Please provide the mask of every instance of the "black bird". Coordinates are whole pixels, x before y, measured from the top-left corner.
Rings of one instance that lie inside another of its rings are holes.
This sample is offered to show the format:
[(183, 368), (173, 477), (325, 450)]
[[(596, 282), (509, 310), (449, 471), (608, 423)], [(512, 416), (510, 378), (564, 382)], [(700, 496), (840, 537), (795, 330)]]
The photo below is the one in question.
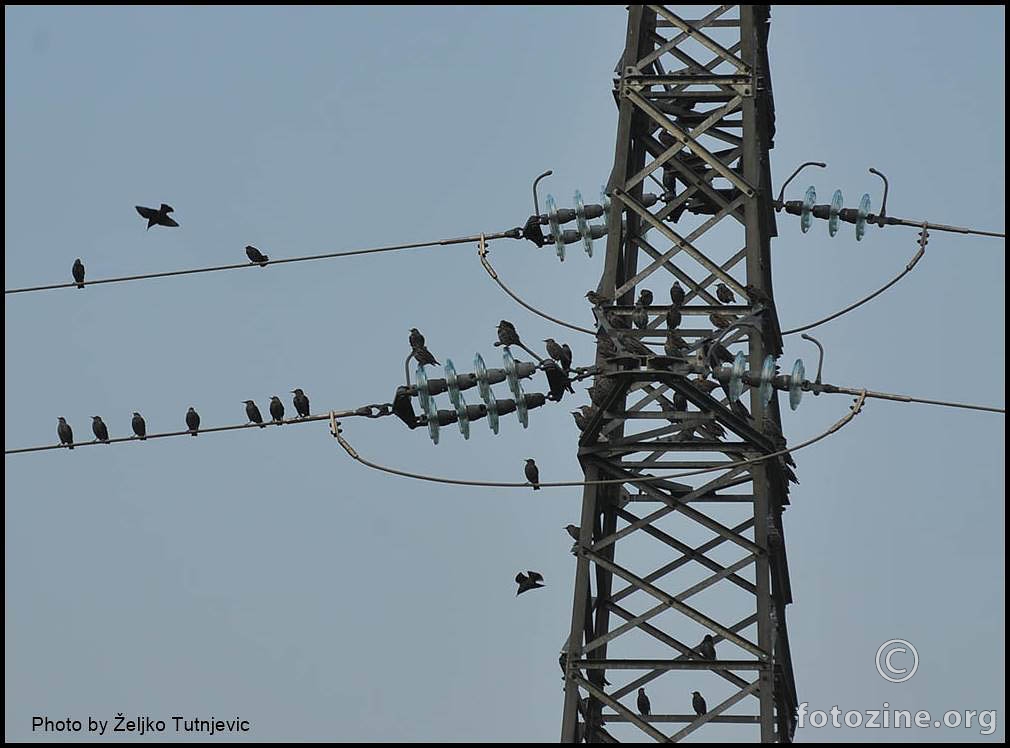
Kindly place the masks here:
[(71, 426), (66, 421), (64, 417), (59, 417), (58, 421), (58, 436), (62, 445), (66, 445), (69, 449), (73, 450), (73, 434)]
[(100, 416), (93, 416), (92, 428), (97, 440), (107, 444), (109, 443), (109, 435), (107, 427), (104, 423)]
[(674, 410), (680, 412), (685, 412), (688, 407), (688, 401), (685, 395), (680, 392), (675, 392), (672, 399)]
[(494, 345), (497, 346), (508, 346), (515, 345), (520, 346), (522, 345), (518, 334), (513, 324), (506, 320), (501, 320), (497, 328), (498, 340)]
[(614, 357), (617, 353), (617, 347), (613, 340), (607, 332), (601, 328), (597, 331), (596, 335), (598, 347), (598, 352), (605, 357)]
[(646, 329), (648, 326), (649, 318), (645, 306), (636, 303), (632, 316), (632, 321), (634, 325), (640, 329)]
[(132, 428), (134, 433), (139, 439), (144, 440), (146, 439), (146, 422), (139, 412), (133, 412), (132, 423)]
[(565, 347), (559, 344), (552, 338), (544, 339), (546, 351), (551, 359), (558, 362), (566, 372), (570, 369), (571, 360), (570, 349), (568, 350), (567, 363), (566, 358)]
[(300, 418), (305, 418), (310, 416), (310, 409), (309, 398), (306, 396), (301, 388), (297, 388), (291, 392), (296, 396), (292, 399), (297, 413)]
[(569, 535), (577, 542), (580, 538), (580, 527), (573, 524), (568, 524), (565, 528)]
[(543, 364), (543, 369), (546, 375), (550, 389), (548, 399), (555, 402), (560, 402), (563, 397), (566, 390), (574, 395), (574, 390), (568, 377), (554, 361), (546, 360)]
[(692, 692), (693, 696), (692, 704), (695, 711), (698, 716), (704, 716), (707, 712), (707, 706), (705, 700), (698, 691)]
[(584, 409), (589, 407), (583, 405), (583, 409), (571, 411), (576, 424), (580, 431), (584, 431), (588, 425), (588, 417)]
[(667, 312), (666, 316), (667, 330), (675, 330), (682, 323), (682, 314), (679, 307), (673, 306)]
[(725, 304), (733, 304), (735, 297), (731, 289), (725, 283), (719, 283), (716, 288), (716, 295), (719, 301)]
[(592, 305), (597, 307), (606, 305), (608, 303), (612, 300), (611, 298), (595, 291), (588, 291), (585, 296), (589, 300)]
[(255, 247), (251, 245), (246, 245), (245, 250), (248, 258), (250, 262), (264, 266), (269, 262), (269, 257), (263, 254)]
[(261, 428), (265, 428), (262, 416), (254, 401), (250, 400), (243, 401), (246, 407), (246, 413), (248, 420), (252, 423), (258, 424)]
[(77, 258), (74, 263), (72, 269), (72, 275), (79, 289), (84, 288), (85, 268), (80, 258)]
[(704, 660), (717, 660), (714, 639), (710, 634), (706, 634), (698, 647), (698, 650)]
[(526, 574), (518, 573), (515, 579), (518, 585), (517, 596), (529, 590), (540, 588), (544, 586), (543, 581), (543, 577), (540, 573), (528, 570)]
[(547, 243), (541, 227), (538, 215), (531, 215), (523, 227), (523, 237), (531, 241), (538, 247), (543, 247)]
[(746, 293), (752, 305), (754, 304), (771, 305), (772, 303), (771, 297), (765, 292), (753, 284), (746, 284), (745, 289)]
[(413, 354), (416, 361), (422, 365), (440, 365), (439, 363), (426, 347), (419, 348), (413, 349)]
[(425, 344), (425, 339), (422, 333), (421, 334), (417, 328), (410, 328), (409, 343), (412, 349), (424, 348)]
[(638, 688), (637, 705), (639, 712), (642, 716), (649, 716), (651, 712), (651, 705), (649, 699), (646, 694), (644, 688)]
[(736, 317), (732, 315), (721, 313), (714, 313), (709, 315), (709, 319), (715, 328), (722, 329), (729, 327), (736, 322)]
[(647, 289), (642, 289), (640, 292), (639, 298), (637, 302), (638, 305), (647, 306), (651, 306), (654, 299), (653, 293)]
[(539, 479), (539, 471), (534, 459), (531, 458), (526, 460), (524, 471), (528, 482), (532, 484), (534, 490), (540, 490)]
[(679, 307), (683, 304), (685, 297), (685, 292), (678, 282), (676, 280), (671, 287), (670, 292), (671, 301), (674, 307)]
[(138, 213), (144, 218), (148, 220), (148, 230), (155, 225), (159, 225), (167, 227), (177, 227), (180, 225), (167, 214), (175, 211), (172, 207), (166, 204), (162, 203), (159, 209), (155, 209), (141, 206), (135, 206)]
[(595, 405), (599, 406), (605, 403), (616, 386), (617, 386), (613, 379), (609, 377), (602, 377), (596, 379), (596, 384), (587, 388), (591, 400)]
[(284, 413), (284, 406), (278, 396), (272, 396), (270, 401), (269, 410), (272, 418), (275, 423), (280, 423), (283, 421)]
[(191, 436), (196, 436), (199, 429), (200, 421), (200, 417), (193, 407), (190, 407), (187, 412), (185, 418), (187, 427)]
[(562, 367), (566, 372), (570, 371), (572, 360), (572, 352), (567, 343), (563, 343), (561, 347), (562, 349), (562, 356), (561, 363)]

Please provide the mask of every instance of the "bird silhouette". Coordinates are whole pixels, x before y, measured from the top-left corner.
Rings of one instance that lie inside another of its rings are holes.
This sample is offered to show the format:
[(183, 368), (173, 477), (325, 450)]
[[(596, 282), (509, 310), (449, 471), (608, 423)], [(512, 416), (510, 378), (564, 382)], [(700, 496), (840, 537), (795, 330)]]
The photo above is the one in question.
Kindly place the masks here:
[(716, 656), (715, 643), (713, 638), (710, 634), (706, 634), (703, 638), (702, 642), (698, 645), (698, 650), (704, 660), (717, 660)]
[(141, 440), (146, 440), (146, 422), (139, 412), (133, 412), (132, 422), (131, 423), (134, 434)]
[(159, 209), (150, 208), (141, 206), (135, 206), (137, 212), (148, 221), (147, 229), (149, 230), (152, 226), (158, 225), (168, 227), (177, 227), (180, 225), (167, 214), (175, 211), (172, 207), (166, 204), (162, 203)]
[(84, 288), (85, 268), (80, 258), (77, 258), (74, 263), (72, 269), (72, 275), (79, 289)]
[(301, 388), (297, 388), (291, 392), (294, 394), (293, 403), (297, 413), (300, 418), (307, 418), (310, 414), (309, 398), (306, 396)]
[(532, 484), (534, 490), (540, 490), (539, 479), (539, 471), (534, 459), (531, 458), (526, 460), (524, 471), (528, 482)]
[(262, 416), (254, 401), (249, 400), (244, 401), (247, 418), (250, 423), (258, 424), (261, 428), (265, 428), (266, 426), (263, 422)]
[(577, 542), (580, 538), (580, 527), (573, 524), (568, 524), (565, 528), (568, 534)]
[(200, 421), (200, 417), (193, 407), (190, 407), (187, 412), (185, 418), (187, 427), (191, 436), (196, 436), (199, 429)]
[(645, 689), (640, 687), (638, 690), (637, 701), (637, 705), (640, 715), (645, 716), (649, 716), (651, 712), (651, 705), (648, 697), (645, 692)]
[(683, 304), (685, 297), (685, 291), (676, 280), (675, 280), (671, 287), (670, 292), (671, 301), (674, 307), (679, 307)]
[(702, 716), (707, 714), (707, 706), (705, 700), (698, 691), (693, 691), (692, 694), (693, 695), (692, 704), (695, 711), (698, 716)]
[(517, 596), (527, 591), (545, 586), (543, 582), (543, 576), (539, 573), (535, 571), (527, 571), (526, 574), (518, 573), (515, 579), (518, 585)]
[(682, 314), (679, 307), (673, 306), (667, 312), (666, 316), (667, 330), (674, 330), (679, 327), (682, 321)]
[(543, 369), (547, 377), (550, 390), (548, 394), (548, 399), (555, 402), (560, 402), (563, 397), (566, 390), (574, 395), (574, 390), (568, 377), (554, 361), (550, 360), (543, 361)]
[(561, 347), (562, 349), (562, 355), (561, 364), (566, 373), (570, 371), (573, 357), (572, 352), (567, 343), (563, 343)]
[(653, 294), (650, 290), (646, 289), (642, 289), (640, 292), (639, 297), (637, 304), (643, 306), (651, 306), (653, 302), (654, 298)]
[(719, 283), (716, 288), (716, 296), (719, 301), (725, 304), (730, 304), (734, 302), (735, 297), (731, 289), (724, 283)]
[(269, 261), (269, 257), (260, 252), (257, 248), (251, 245), (247, 245), (245, 249), (248, 259), (253, 263), (258, 264), (262, 267), (266, 265)]
[(570, 370), (571, 362), (571, 350), (565, 345), (563, 346), (559, 344), (552, 338), (548, 338), (543, 341), (546, 345), (546, 351), (553, 360), (558, 362), (566, 373)]
[(58, 436), (62, 445), (66, 445), (71, 450), (74, 448), (73, 443), (73, 434), (71, 426), (66, 421), (64, 417), (59, 417), (58, 422)]
[(410, 328), (409, 343), (412, 349), (423, 348), (425, 345), (425, 339), (422, 333), (421, 334), (417, 328)]
[(410, 333), (409, 340), (412, 350), (412, 354), (416, 361), (421, 365), (441, 365), (426, 347), (424, 336), (415, 328), (411, 328)]
[(285, 410), (282, 401), (276, 396), (272, 396), (269, 407), (270, 414), (274, 422), (279, 424), (283, 422), (283, 419)]
[(521, 346), (522, 344), (516, 329), (512, 323), (506, 320), (501, 320), (497, 328), (498, 341), (493, 345), (498, 346), (510, 346), (512, 345)]
[(646, 329), (648, 326), (649, 318), (645, 306), (636, 303), (632, 315), (632, 321), (635, 326), (640, 329)]
[(100, 416), (93, 416), (92, 428), (98, 442), (99, 441), (108, 444), (109, 442), (109, 433), (107, 428)]

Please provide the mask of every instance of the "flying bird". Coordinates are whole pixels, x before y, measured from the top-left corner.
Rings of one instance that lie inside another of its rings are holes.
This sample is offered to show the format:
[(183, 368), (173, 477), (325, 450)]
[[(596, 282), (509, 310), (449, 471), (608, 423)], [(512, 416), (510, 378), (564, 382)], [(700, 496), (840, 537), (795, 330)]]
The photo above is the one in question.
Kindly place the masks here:
[(692, 704), (695, 711), (698, 716), (704, 716), (707, 712), (707, 706), (705, 700), (697, 690), (692, 692), (693, 697)]
[(651, 306), (654, 299), (653, 293), (647, 289), (642, 289), (640, 292), (639, 298), (637, 302), (638, 305), (647, 306)]
[(135, 206), (138, 213), (144, 218), (148, 220), (148, 231), (152, 226), (159, 225), (169, 227), (177, 227), (180, 225), (167, 214), (175, 211), (172, 207), (166, 204), (162, 203), (159, 209), (150, 208), (141, 206)]
[(269, 261), (269, 257), (260, 252), (257, 248), (251, 245), (246, 245), (245, 249), (248, 259), (253, 263), (264, 267)]
[(685, 292), (678, 282), (675, 280), (670, 289), (670, 293), (671, 301), (674, 307), (679, 307), (683, 304), (685, 297)]
[(73, 443), (73, 434), (71, 426), (66, 421), (64, 417), (59, 417), (58, 421), (58, 436), (62, 445), (66, 445), (71, 450), (74, 448)]
[(187, 427), (191, 436), (196, 436), (199, 429), (200, 421), (200, 417), (193, 407), (190, 407), (187, 412), (185, 418)]
[(573, 524), (568, 524), (565, 528), (569, 535), (577, 542), (580, 538), (580, 527)]
[(274, 422), (279, 424), (283, 422), (284, 412), (284, 406), (278, 396), (272, 396), (269, 407), (270, 414)]
[(262, 428), (266, 427), (260, 412), (254, 401), (250, 400), (243, 401), (246, 407), (246, 414), (249, 422), (257, 424)]
[(515, 345), (520, 346), (522, 345), (518, 334), (513, 324), (506, 320), (501, 320), (497, 328), (498, 340), (494, 345), (497, 346), (508, 346)]
[(96, 438), (96, 440), (107, 444), (109, 443), (109, 433), (107, 427), (100, 416), (93, 416), (92, 428)]
[(717, 660), (716, 656), (715, 643), (713, 638), (710, 634), (706, 634), (699, 646), (698, 649), (703, 659), (708, 660)]
[(72, 269), (72, 276), (77, 285), (77, 288), (81, 289), (84, 288), (85, 268), (80, 258), (77, 258), (74, 263)]
[(539, 573), (535, 571), (527, 571), (527, 574), (518, 573), (515, 579), (518, 585), (517, 596), (529, 590), (540, 588), (544, 586), (543, 581), (543, 576)]
[(524, 471), (527, 481), (532, 484), (534, 490), (540, 490), (539, 479), (539, 471), (534, 459), (531, 458), (526, 460)]
[(307, 418), (310, 414), (310, 409), (309, 398), (306, 396), (301, 388), (297, 388), (291, 392), (294, 394), (293, 403), (297, 413), (300, 418)]
[(716, 295), (719, 301), (725, 304), (733, 304), (735, 297), (731, 289), (725, 283), (719, 283), (716, 288)]
[(640, 687), (638, 690), (637, 701), (637, 705), (639, 712), (642, 716), (649, 716), (651, 711), (651, 705), (649, 699), (645, 693), (645, 689)]
[(736, 322), (736, 317), (732, 315), (717, 312), (709, 315), (709, 319), (715, 328), (722, 329), (729, 327)]
[(139, 412), (133, 412), (132, 422), (131, 423), (134, 434), (141, 440), (146, 440), (146, 422)]

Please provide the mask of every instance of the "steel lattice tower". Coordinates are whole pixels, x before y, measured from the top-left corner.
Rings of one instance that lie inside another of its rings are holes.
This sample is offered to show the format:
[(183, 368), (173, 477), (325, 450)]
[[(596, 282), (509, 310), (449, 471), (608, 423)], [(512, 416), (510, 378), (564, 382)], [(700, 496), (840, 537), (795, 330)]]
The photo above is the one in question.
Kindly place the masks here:
[[(630, 723), (656, 740), (677, 740), (710, 722), (758, 725), (762, 742), (791, 741), (796, 703), (784, 608), (791, 598), (781, 519), (788, 492), (789, 469), (779, 458), (682, 479), (654, 480), (670, 470), (706, 468), (771, 453), (782, 446), (777, 395), (766, 406), (752, 389), (749, 411), (721, 399), (722, 388), (709, 392), (688, 374), (704, 366), (705, 357), (630, 358), (600, 344), (593, 414), (580, 440), (579, 456), (587, 481), (616, 480), (584, 487), (571, 632), (561, 663), (566, 670), (562, 742), (616, 742), (609, 723)], [(667, 289), (675, 279), (686, 289), (680, 332), (689, 343), (712, 333), (711, 312), (755, 317), (753, 326), (735, 328), (723, 341), (732, 351), (745, 350), (752, 371), (758, 371), (766, 354), (781, 353), (781, 337), (772, 297), (769, 247), (775, 228), (768, 157), (774, 133), (774, 111), (766, 46), (769, 21), (768, 6), (720, 6), (703, 16), (693, 5), (689, 21), (663, 6), (630, 6), (625, 51), (616, 73), (614, 94), (619, 110), (615, 160), (609, 184), (609, 226), (624, 226), (609, 232), (604, 272), (598, 291), (614, 301), (596, 309), (599, 325), (617, 337), (630, 335), (648, 344), (662, 343), (666, 335)], [(650, 287), (655, 294), (646, 330), (630, 326), (637, 287)], [(633, 705), (638, 687), (652, 688), (652, 716), (644, 720)], [(696, 648), (706, 632), (718, 642), (717, 661), (704, 660)], [(708, 700), (708, 715), (695, 717), (690, 696), (697, 689)], [(723, 305), (715, 294), (720, 282), (731, 290), (735, 301)], [(646, 186), (662, 185), (663, 199), (648, 196)], [(679, 722), (674, 733), (660, 728)]]

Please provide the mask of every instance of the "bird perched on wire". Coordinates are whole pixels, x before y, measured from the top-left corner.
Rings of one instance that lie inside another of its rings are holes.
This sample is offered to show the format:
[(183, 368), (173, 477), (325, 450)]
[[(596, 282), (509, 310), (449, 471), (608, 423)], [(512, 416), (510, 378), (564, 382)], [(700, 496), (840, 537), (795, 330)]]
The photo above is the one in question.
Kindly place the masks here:
[(166, 204), (162, 203), (158, 209), (140, 206), (135, 206), (137, 213), (148, 221), (147, 229), (149, 230), (152, 226), (158, 225), (168, 227), (177, 227), (180, 225), (172, 218), (168, 214), (175, 211), (172, 207)]
[(593, 306), (598, 307), (608, 304), (612, 299), (605, 295), (591, 290), (586, 293), (585, 296)]
[(250, 400), (243, 401), (246, 407), (246, 414), (249, 422), (259, 425), (261, 428), (265, 428), (266, 426), (263, 422), (262, 416), (254, 401)]
[(710, 634), (706, 634), (703, 638), (702, 642), (698, 645), (698, 650), (702, 657), (702, 659), (715, 661), (717, 659), (716, 654), (714, 638)]
[(498, 342), (494, 343), (495, 346), (512, 346), (510, 345), (522, 346), (519, 336), (514, 325), (510, 322), (506, 320), (501, 320), (497, 328)]
[(674, 306), (667, 311), (666, 318), (667, 330), (675, 330), (682, 323), (682, 314), (679, 307)]
[(139, 439), (144, 440), (146, 439), (146, 422), (139, 412), (133, 412), (133, 415), (131, 423), (133, 432)]
[(639, 297), (636, 303), (642, 306), (651, 306), (653, 302), (654, 298), (653, 294), (650, 290), (646, 289), (642, 289), (640, 292)]
[(438, 362), (426, 347), (424, 336), (415, 328), (411, 328), (409, 340), (412, 350), (412, 354), (419, 365), (440, 365)]
[(733, 325), (736, 321), (736, 317), (732, 315), (717, 312), (709, 315), (709, 319), (715, 328), (720, 329), (724, 329)]
[(301, 388), (297, 388), (291, 392), (294, 394), (293, 403), (299, 418), (305, 418), (310, 416), (310, 408), (309, 399), (305, 394)]
[(566, 390), (571, 393), (575, 394), (568, 377), (558, 365), (553, 360), (547, 360), (543, 362), (543, 369), (547, 378), (550, 390), (548, 394), (548, 399), (555, 402), (560, 402), (563, 397)]
[(71, 450), (74, 448), (73, 443), (73, 434), (71, 426), (66, 421), (64, 417), (58, 417), (58, 436), (62, 445), (66, 445)]
[(285, 411), (283, 404), (278, 396), (272, 396), (269, 407), (270, 414), (274, 422), (279, 424), (283, 422), (284, 413)]
[(716, 296), (719, 301), (725, 304), (730, 304), (734, 302), (735, 297), (731, 289), (724, 283), (720, 282), (716, 288)]
[(695, 711), (698, 716), (704, 716), (707, 712), (707, 706), (705, 700), (698, 691), (693, 691), (692, 694), (693, 695), (692, 704)]
[(81, 289), (84, 288), (85, 268), (80, 258), (77, 258), (72, 267), (72, 276), (77, 285), (77, 288)]
[(526, 459), (524, 471), (525, 476), (528, 482), (531, 483), (534, 491), (540, 490), (539, 477), (539, 470), (533, 458)]
[(186, 424), (191, 436), (197, 436), (200, 424), (200, 417), (193, 407), (190, 407), (187, 412), (185, 418)]
[(580, 537), (580, 527), (573, 524), (568, 524), (565, 528), (566, 532), (577, 542), (579, 541)]
[(526, 574), (518, 573), (515, 579), (518, 585), (517, 596), (529, 590), (540, 588), (545, 586), (543, 582), (543, 577), (539, 572), (527, 570)]
[(670, 289), (670, 294), (672, 305), (675, 307), (679, 307), (683, 304), (685, 297), (685, 291), (678, 281), (674, 281)]
[(638, 690), (637, 701), (637, 705), (640, 715), (645, 716), (649, 716), (651, 712), (651, 705), (649, 699), (645, 693), (645, 689), (640, 687)]
[(92, 428), (96, 438), (96, 440), (107, 444), (109, 443), (109, 433), (107, 427), (100, 416), (93, 416)]
[(251, 263), (257, 264), (263, 267), (269, 262), (269, 257), (261, 252), (255, 247), (251, 245), (247, 245), (245, 249), (247, 256)]

